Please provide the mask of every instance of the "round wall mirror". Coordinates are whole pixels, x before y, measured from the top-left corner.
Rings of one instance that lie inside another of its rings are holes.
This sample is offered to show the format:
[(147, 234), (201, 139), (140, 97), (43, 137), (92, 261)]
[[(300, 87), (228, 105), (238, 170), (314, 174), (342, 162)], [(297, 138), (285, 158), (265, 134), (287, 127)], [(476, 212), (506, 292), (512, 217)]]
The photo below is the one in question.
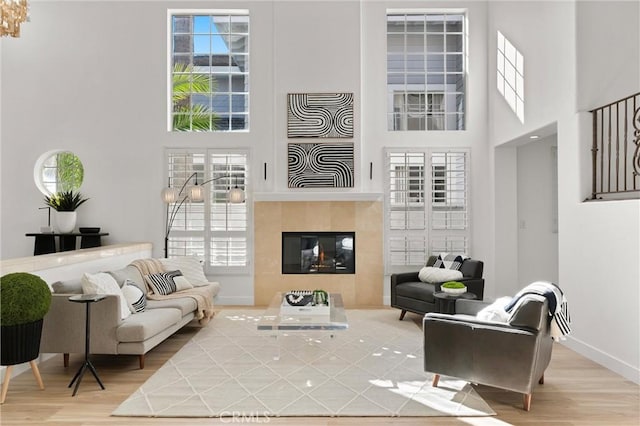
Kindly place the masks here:
[(38, 188), (44, 195), (49, 196), (56, 192), (69, 191), (77, 192), (82, 184), (84, 175), (84, 169), (81, 161), (73, 152), (62, 150), (52, 150), (41, 155), (36, 162), (34, 169), (34, 180)]

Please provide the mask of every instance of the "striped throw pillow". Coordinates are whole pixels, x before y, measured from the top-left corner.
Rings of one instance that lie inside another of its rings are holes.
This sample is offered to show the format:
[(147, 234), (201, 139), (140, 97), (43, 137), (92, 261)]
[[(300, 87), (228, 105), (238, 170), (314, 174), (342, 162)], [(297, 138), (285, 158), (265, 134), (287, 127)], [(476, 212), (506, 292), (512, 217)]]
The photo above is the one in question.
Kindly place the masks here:
[(147, 303), (145, 294), (139, 288), (132, 280), (126, 279), (124, 284), (122, 288), (122, 292), (132, 313), (137, 313), (145, 311)]
[(176, 285), (173, 279), (174, 276), (182, 275), (180, 271), (169, 271), (167, 272), (145, 275), (145, 279), (149, 285), (153, 293), (161, 295), (167, 295), (173, 293), (177, 291)]

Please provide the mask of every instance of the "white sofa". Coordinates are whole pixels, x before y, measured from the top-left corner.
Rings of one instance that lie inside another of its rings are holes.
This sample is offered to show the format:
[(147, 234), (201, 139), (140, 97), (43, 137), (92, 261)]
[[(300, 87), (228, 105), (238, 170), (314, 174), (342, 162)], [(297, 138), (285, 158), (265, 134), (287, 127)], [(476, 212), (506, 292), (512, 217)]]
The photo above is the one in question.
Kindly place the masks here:
[[(91, 329), (90, 354), (138, 355), (140, 368), (144, 368), (144, 360), (145, 354), (175, 332), (196, 318), (197, 308), (196, 300), (188, 296), (163, 300), (147, 300), (147, 305), (144, 311), (132, 314), (121, 320), (119, 295), (108, 295), (104, 300), (91, 304)], [(52, 285), (53, 290), (51, 308), (44, 320), (40, 352), (45, 353), (64, 353), (64, 366), (68, 366), (70, 353), (85, 353), (85, 304), (70, 302), (69, 296), (82, 293), (81, 279), (71, 281), (57, 282)], [(130, 280), (146, 294), (148, 290), (143, 277), (136, 267), (129, 265), (121, 269), (107, 272), (122, 286), (126, 280)], [(209, 282), (211, 293), (214, 297), (219, 292), (219, 283)]]

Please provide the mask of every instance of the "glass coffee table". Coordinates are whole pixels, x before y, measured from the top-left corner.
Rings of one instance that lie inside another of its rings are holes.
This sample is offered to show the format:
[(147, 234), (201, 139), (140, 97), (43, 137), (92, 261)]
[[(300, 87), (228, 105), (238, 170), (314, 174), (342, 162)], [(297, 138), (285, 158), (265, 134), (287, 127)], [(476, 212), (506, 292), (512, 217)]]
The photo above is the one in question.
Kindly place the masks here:
[[(348, 323), (341, 294), (337, 293), (330, 293), (329, 298), (329, 315), (318, 315), (306, 313), (287, 314), (281, 311), (284, 294), (278, 291), (274, 296), (270, 304), (257, 323), (257, 329), (263, 331), (271, 331), (274, 338), (278, 340), (278, 348), (280, 345), (280, 337), (289, 332), (303, 332), (307, 331), (318, 332), (328, 332), (333, 339), (335, 331), (344, 330), (348, 329)], [(280, 355), (280, 350), (274, 359), (279, 359)]]

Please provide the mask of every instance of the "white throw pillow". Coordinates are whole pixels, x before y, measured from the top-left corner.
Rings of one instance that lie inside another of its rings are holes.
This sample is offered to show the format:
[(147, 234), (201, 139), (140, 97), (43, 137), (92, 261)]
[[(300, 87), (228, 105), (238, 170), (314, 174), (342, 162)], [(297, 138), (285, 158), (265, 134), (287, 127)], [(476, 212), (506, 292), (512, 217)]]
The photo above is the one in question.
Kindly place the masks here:
[(454, 281), (463, 278), (463, 273), (457, 270), (431, 267), (424, 266), (419, 272), (418, 278), (419, 276), (420, 281), (428, 283), (439, 283), (449, 281)]
[(115, 279), (108, 273), (101, 272), (94, 274), (84, 273), (81, 281), (82, 289), (84, 294), (102, 294), (117, 295), (119, 300), (120, 310), (120, 315), (121, 319), (127, 318), (131, 313), (129, 307), (120, 287)]
[(200, 259), (194, 256), (187, 256), (183, 257), (178, 257), (170, 259), (160, 259), (160, 261), (167, 271), (176, 270), (180, 270), (190, 284), (195, 287), (203, 286), (208, 284), (208, 280), (205, 275), (203, 269), (203, 264)]
[(510, 314), (505, 311), (505, 307), (512, 299), (512, 297), (507, 296), (496, 299), (496, 301), (482, 309), (476, 316), (479, 319), (485, 321), (490, 321), (503, 323), (507, 323), (509, 318)]
[(187, 279), (184, 275), (180, 275), (182, 276), (175, 276), (174, 275), (173, 280), (176, 286), (176, 291), (180, 291), (193, 288), (194, 287)]

